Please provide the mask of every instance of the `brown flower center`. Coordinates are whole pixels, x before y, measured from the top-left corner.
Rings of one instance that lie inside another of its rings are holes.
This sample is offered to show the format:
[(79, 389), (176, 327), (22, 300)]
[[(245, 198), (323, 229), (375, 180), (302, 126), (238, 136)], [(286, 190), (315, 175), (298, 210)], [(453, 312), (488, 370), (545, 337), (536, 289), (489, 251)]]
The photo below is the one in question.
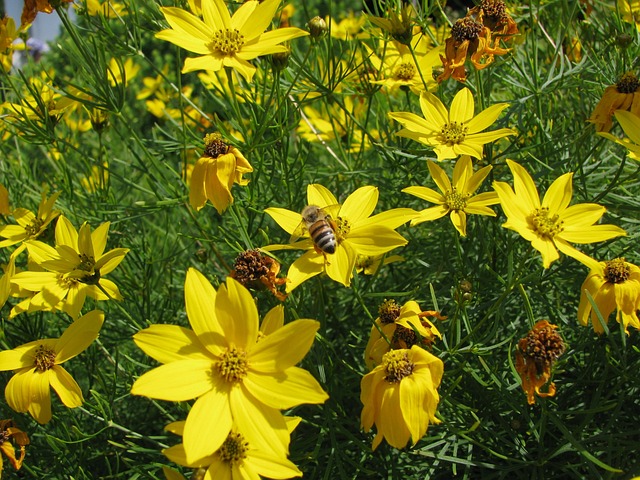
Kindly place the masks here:
[(465, 139), (466, 133), (468, 131), (468, 127), (465, 126), (463, 122), (454, 121), (444, 125), (441, 129), (442, 142), (450, 146), (462, 143)]
[(610, 261), (605, 261), (604, 276), (607, 282), (615, 284), (623, 283), (629, 278), (630, 274), (630, 267), (626, 262), (624, 258), (617, 258)]
[(227, 154), (230, 148), (231, 147), (222, 140), (222, 136), (218, 133), (212, 133), (206, 135), (204, 139), (205, 146), (204, 151), (204, 156), (209, 157), (214, 159), (219, 157), (219, 156)]
[(445, 203), (449, 209), (456, 211), (464, 210), (466, 207), (467, 198), (470, 196), (458, 193), (456, 187), (452, 187), (452, 191), (446, 193), (445, 198)]
[(464, 18), (457, 20), (451, 28), (451, 35), (453, 39), (459, 42), (462, 42), (466, 40), (471, 41), (477, 39), (482, 31), (483, 25), (470, 17), (464, 17)]
[(418, 344), (420, 339), (414, 330), (405, 327), (401, 325), (397, 325), (392, 337), (390, 344), (392, 349), (410, 349), (414, 345)]
[(35, 217), (30, 223), (30, 224), (25, 227), (25, 231), (26, 235), (30, 238), (35, 238), (39, 234), (44, 222), (41, 218)]
[(385, 300), (380, 306), (378, 310), (380, 320), (383, 325), (389, 324), (395, 322), (398, 317), (399, 319), (401, 309), (399, 305), (392, 299), (388, 300)]
[(257, 249), (253, 249), (244, 251), (237, 256), (234, 263), (234, 272), (233, 277), (246, 287), (250, 286), (259, 281), (263, 277), (269, 276), (270, 268), (273, 262), (271, 258), (264, 255)]
[(399, 80), (408, 81), (413, 79), (416, 73), (416, 70), (414, 65), (410, 63), (401, 63), (396, 69), (394, 73), (394, 79)]
[(56, 351), (45, 345), (41, 345), (36, 348), (35, 355), (35, 368), (37, 372), (44, 372), (51, 369), (55, 365)]
[(77, 267), (77, 269), (82, 270), (88, 272), (93, 272), (95, 265), (95, 261), (94, 257), (86, 255), (87, 254), (79, 254), (80, 262), (80, 263)]
[(219, 449), (218, 453), (222, 461), (234, 466), (240, 463), (247, 458), (247, 453), (249, 449), (249, 443), (244, 438), (244, 436), (239, 433), (230, 432), (227, 438)]
[(500, 23), (506, 18), (507, 14), (506, 10), (506, 6), (502, 0), (483, 0), (481, 7), (484, 13), (484, 18), (490, 20), (490, 24), (491, 23), (495, 25)]
[(228, 383), (236, 383), (241, 382), (243, 378), (247, 375), (248, 371), (247, 353), (234, 347), (231, 347), (226, 350), (218, 361), (213, 365)]
[(523, 355), (535, 363), (538, 375), (545, 371), (549, 370), (551, 366), (565, 350), (565, 346), (562, 338), (556, 331), (556, 326), (552, 325), (545, 321), (538, 324), (524, 337), (525, 342), (519, 343), (519, 347)]
[(399, 383), (404, 378), (412, 374), (415, 366), (408, 358), (408, 354), (406, 350), (391, 350), (383, 355), (382, 360), (382, 365), (384, 366), (386, 373), (385, 380), (390, 383)]
[(211, 43), (209, 45), (209, 49), (214, 53), (221, 53), (224, 55), (232, 55), (239, 51), (244, 44), (244, 36), (236, 29), (230, 30), (229, 28), (224, 30), (219, 30), (214, 33)]
[(636, 75), (630, 72), (627, 72), (621, 76), (616, 84), (616, 88), (619, 93), (629, 94), (637, 91), (640, 86), (640, 81)]
[(535, 210), (531, 219), (533, 225), (533, 229), (540, 235), (547, 238), (552, 238), (564, 230), (563, 224), (564, 222), (559, 220), (559, 216), (557, 214), (551, 217), (549, 215), (549, 211), (548, 207), (542, 207)]

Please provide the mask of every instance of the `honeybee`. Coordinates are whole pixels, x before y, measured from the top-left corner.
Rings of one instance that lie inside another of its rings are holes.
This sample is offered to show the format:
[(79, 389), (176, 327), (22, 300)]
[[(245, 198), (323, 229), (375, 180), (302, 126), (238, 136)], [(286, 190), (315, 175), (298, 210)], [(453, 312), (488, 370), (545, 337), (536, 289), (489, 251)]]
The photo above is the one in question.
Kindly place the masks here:
[(308, 231), (317, 252), (326, 255), (335, 253), (337, 247), (336, 232), (337, 227), (329, 212), (325, 209), (314, 205), (308, 205), (301, 212), (302, 219), (301, 223), (292, 236), (292, 241), (299, 237), (306, 231)]

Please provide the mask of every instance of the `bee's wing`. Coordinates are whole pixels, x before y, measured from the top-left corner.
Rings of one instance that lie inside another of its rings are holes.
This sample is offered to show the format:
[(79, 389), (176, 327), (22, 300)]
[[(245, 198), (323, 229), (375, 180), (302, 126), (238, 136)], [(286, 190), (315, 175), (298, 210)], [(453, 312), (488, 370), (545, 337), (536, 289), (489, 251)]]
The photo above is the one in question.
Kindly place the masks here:
[(306, 227), (305, 221), (301, 220), (300, 224), (296, 228), (292, 234), (290, 238), (289, 243), (293, 243), (299, 238), (307, 234), (308, 233)]

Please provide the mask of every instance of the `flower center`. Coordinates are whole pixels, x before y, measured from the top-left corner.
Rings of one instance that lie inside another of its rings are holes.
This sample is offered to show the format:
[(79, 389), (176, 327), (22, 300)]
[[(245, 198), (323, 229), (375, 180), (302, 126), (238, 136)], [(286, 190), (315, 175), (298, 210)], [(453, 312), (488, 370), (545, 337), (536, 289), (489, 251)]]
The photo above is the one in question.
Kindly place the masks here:
[(640, 81), (636, 75), (630, 72), (627, 72), (621, 76), (616, 84), (616, 88), (619, 93), (628, 94), (636, 92), (640, 86)]
[(401, 309), (397, 303), (392, 299), (388, 300), (385, 300), (380, 306), (378, 310), (380, 320), (382, 324), (389, 324), (395, 322), (396, 319), (399, 318)]
[(446, 193), (445, 198), (445, 203), (449, 209), (456, 211), (464, 210), (466, 206), (466, 202), (469, 195), (465, 195), (458, 192), (457, 191), (456, 187), (453, 187), (452, 191)]
[(464, 17), (464, 18), (457, 20), (451, 28), (451, 35), (456, 41), (461, 42), (466, 40), (471, 41), (477, 39), (482, 31), (483, 25), (470, 17)]
[(481, 7), (484, 13), (484, 18), (489, 20), (494, 26), (504, 20), (507, 15), (506, 6), (503, 0), (483, 0)]
[(219, 449), (218, 453), (222, 461), (230, 464), (234, 466), (240, 463), (247, 458), (247, 452), (249, 449), (249, 444), (240, 433), (230, 432), (227, 438)]
[(618, 284), (623, 283), (629, 278), (630, 274), (630, 269), (624, 258), (617, 258), (610, 261), (605, 261), (604, 276), (608, 283)]
[(85, 254), (79, 254), (80, 262), (80, 263), (77, 268), (77, 269), (82, 270), (88, 272), (93, 272), (95, 264), (95, 259), (91, 256), (89, 256)]
[(36, 348), (35, 354), (35, 368), (37, 372), (44, 372), (51, 369), (55, 364), (56, 351), (45, 345), (41, 345)]
[(549, 211), (548, 207), (542, 207), (535, 210), (532, 216), (533, 229), (540, 235), (544, 237), (551, 238), (563, 231), (563, 221), (559, 221), (559, 217), (556, 213), (553, 217), (549, 217)]
[(382, 356), (382, 365), (384, 366), (386, 373), (385, 380), (390, 383), (399, 383), (404, 378), (412, 374), (415, 365), (409, 360), (407, 350), (391, 350)]
[(418, 344), (419, 340), (418, 336), (414, 330), (405, 327), (401, 325), (397, 325), (392, 337), (390, 345), (392, 349), (410, 349), (414, 345)]
[(218, 133), (212, 133), (206, 135), (204, 139), (205, 147), (204, 152), (204, 156), (209, 157), (214, 159), (219, 157), (219, 156), (227, 154), (230, 148), (231, 147), (222, 140), (222, 136)]
[(227, 29), (223, 30), (219, 30), (214, 33), (212, 40), (209, 47), (213, 53), (218, 52), (224, 55), (232, 55), (240, 50), (244, 43), (244, 36), (236, 29), (231, 30)]
[(336, 237), (339, 242), (342, 242), (348, 235), (350, 231), (351, 227), (349, 220), (345, 218), (338, 217), (335, 222), (337, 227), (336, 232)]
[(235, 347), (230, 347), (222, 355), (221, 359), (214, 364), (214, 366), (225, 379), (229, 383), (239, 383), (247, 375), (248, 369), (248, 364), (246, 359), (247, 355), (245, 351), (239, 350)]
[(535, 363), (538, 375), (549, 370), (551, 366), (565, 350), (565, 346), (562, 338), (555, 330), (556, 326), (552, 325), (545, 321), (535, 326), (519, 344), (519, 347), (523, 355), (527, 357)]
[(73, 288), (79, 283), (77, 279), (66, 275), (64, 274), (59, 274), (57, 277), (57, 281), (58, 285), (62, 287), (65, 291), (66, 290)]
[(415, 66), (410, 63), (404, 63), (399, 65), (396, 69), (394, 73), (394, 79), (399, 80), (408, 81), (413, 79), (415, 75), (416, 71)]
[(454, 121), (444, 125), (441, 129), (441, 135), (445, 144), (452, 145), (459, 144), (463, 142), (465, 138), (468, 127), (465, 126), (463, 122)]
[(44, 222), (41, 218), (35, 217), (30, 224), (25, 227), (25, 231), (27, 236), (30, 238), (32, 238), (36, 237), (39, 233), (44, 223)]

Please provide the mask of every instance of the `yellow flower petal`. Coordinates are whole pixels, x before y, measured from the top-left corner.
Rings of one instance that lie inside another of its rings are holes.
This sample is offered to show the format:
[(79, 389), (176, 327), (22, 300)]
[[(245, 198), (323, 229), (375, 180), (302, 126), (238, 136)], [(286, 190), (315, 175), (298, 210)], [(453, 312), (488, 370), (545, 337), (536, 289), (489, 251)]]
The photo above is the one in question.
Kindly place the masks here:
[(74, 378), (62, 367), (56, 364), (49, 372), (49, 381), (51, 386), (56, 392), (65, 406), (69, 408), (74, 408), (82, 405), (83, 401), (83, 398), (81, 390)]
[(359, 188), (346, 198), (339, 211), (339, 216), (347, 220), (353, 224), (368, 218), (373, 212), (377, 204), (379, 192), (377, 188), (372, 186), (367, 186)]
[(328, 399), (328, 395), (324, 392), (316, 379), (306, 370), (296, 367), (290, 367), (284, 372), (278, 375), (253, 372), (245, 379), (244, 386), (255, 398), (259, 398), (261, 402), (273, 408), (281, 410), (302, 404), (320, 404)]
[(283, 230), (292, 235), (294, 232), (302, 222), (302, 217), (300, 213), (285, 209), (283, 208), (271, 207), (264, 210)]
[(445, 194), (452, 191), (452, 187), (448, 177), (442, 168), (441, 168), (432, 161), (428, 159), (427, 163), (429, 171), (434, 181), (442, 193)]
[(158, 367), (145, 373), (135, 381), (131, 389), (132, 394), (161, 400), (174, 401), (186, 401), (199, 397), (215, 388), (220, 381), (217, 377), (212, 377), (212, 362), (208, 360), (195, 360), (189, 359), (176, 361)]
[(215, 304), (217, 293), (208, 280), (200, 272), (193, 268), (189, 268), (187, 272), (185, 283), (185, 303), (187, 315), (194, 332), (198, 336), (201, 343), (216, 356), (223, 350), (220, 344), (220, 339), (224, 338), (224, 332), (217, 319)]
[(192, 463), (204, 457), (211, 455), (222, 445), (231, 430), (233, 421), (231, 411), (230, 401), (228, 393), (212, 390), (198, 399), (190, 410), (185, 423), (183, 440), (188, 462)]
[(214, 361), (214, 357), (209, 356), (209, 352), (202, 345), (195, 332), (186, 328), (175, 325), (157, 324), (149, 327), (135, 334), (133, 338), (137, 346), (148, 355), (161, 363), (169, 363), (175, 361), (182, 360), (186, 357), (194, 359)]
[(313, 250), (310, 250), (293, 262), (288, 271), (287, 276), (288, 281), (286, 285), (286, 292), (289, 293), (302, 283), (310, 278), (324, 272), (324, 257)]
[(51, 419), (52, 415), (51, 410), (50, 385), (49, 376), (53, 373), (49, 370), (42, 373), (35, 373), (29, 376), (29, 387), (30, 400), (28, 408), (29, 412), (36, 421), (41, 424), (47, 424)]
[(56, 343), (55, 347), (56, 355), (56, 364), (60, 364), (76, 356), (87, 348), (97, 337), (104, 321), (104, 312), (97, 310), (93, 310), (73, 322), (63, 333)]
[(549, 210), (549, 216), (553, 217), (566, 209), (571, 201), (573, 193), (572, 184), (573, 173), (567, 173), (557, 178), (550, 186), (544, 196), (542, 203), (542, 207), (547, 207)]
[(309, 351), (320, 326), (319, 322), (312, 320), (300, 319), (289, 323), (273, 332), (251, 348), (251, 371), (266, 373), (284, 370), (300, 362)]
[[(474, 107), (473, 96), (470, 90), (466, 87), (458, 91), (456, 95), (455, 95), (450, 108), (449, 121), (453, 122), (468, 123), (469, 127), (469, 133), (474, 133), (487, 127), (493, 123), (498, 115), (496, 115), (494, 119), (482, 128), (475, 130), (470, 127), (479, 122), (478, 118), (472, 120), (474, 113)], [(488, 109), (480, 113), (477, 117), (481, 117)]]
[(316, 205), (322, 208), (336, 205), (339, 203), (333, 194), (325, 187), (319, 184), (309, 184), (307, 188), (307, 195), (308, 205)]
[[(226, 286), (224, 284), (219, 287), (215, 303), (216, 317), (224, 334), (224, 342), (229, 345), (233, 345), (243, 350), (247, 350), (254, 346), (257, 338), (259, 324), (259, 320), (257, 308), (252, 296), (248, 290), (233, 278), (227, 277)], [(239, 317), (243, 321), (238, 321)], [(221, 343), (219, 339), (217, 343)]]

